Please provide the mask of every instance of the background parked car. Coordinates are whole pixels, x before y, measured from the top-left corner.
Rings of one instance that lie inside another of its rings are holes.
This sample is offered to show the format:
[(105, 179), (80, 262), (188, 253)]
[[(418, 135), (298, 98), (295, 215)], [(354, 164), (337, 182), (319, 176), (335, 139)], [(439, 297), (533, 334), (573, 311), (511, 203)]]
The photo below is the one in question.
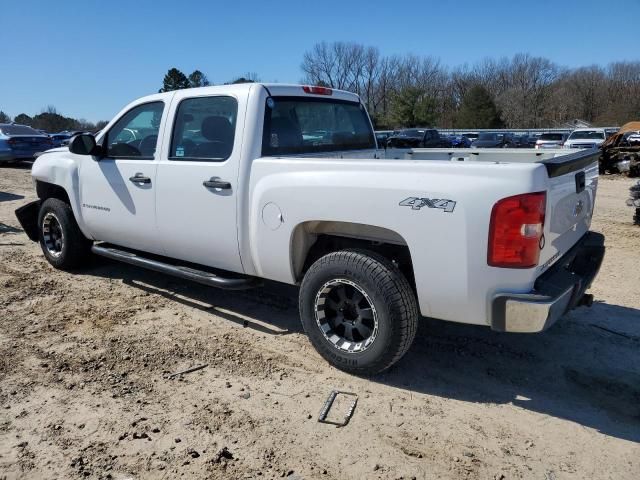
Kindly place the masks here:
[(69, 133), (62, 132), (62, 133), (51, 134), (50, 137), (52, 141), (52, 145), (54, 148), (57, 147), (68, 145), (70, 139), (71, 139), (72, 135)]
[(475, 141), (472, 142), (471, 146), (475, 148), (517, 148), (517, 143), (512, 134), (503, 132), (482, 132)]
[(467, 138), (472, 142), (478, 138), (479, 134), (474, 132), (470, 132), (468, 133), (464, 133), (461, 135)]
[(387, 141), (389, 137), (391, 137), (394, 133), (395, 132), (388, 130), (390, 131), (375, 131), (376, 140), (379, 148), (383, 148), (387, 145)]
[(387, 146), (391, 148), (446, 148), (451, 147), (451, 142), (447, 137), (441, 136), (436, 129), (419, 128), (401, 130), (397, 135), (389, 137), (387, 141)]
[(536, 143), (536, 139), (534, 137), (527, 135), (519, 135), (514, 137), (515, 142), (517, 148), (534, 148)]
[(600, 146), (604, 143), (606, 136), (605, 130), (601, 128), (581, 128), (573, 131), (566, 140), (564, 146), (566, 148), (595, 148)]
[(42, 133), (28, 126), (15, 124), (0, 124), (0, 163), (10, 162), (31, 159), (38, 153), (52, 148), (52, 142), (48, 135)]
[(471, 145), (471, 140), (467, 137), (463, 135), (451, 135), (447, 138), (451, 141), (451, 146), (455, 148), (469, 148)]
[(561, 133), (545, 133), (539, 136), (535, 144), (535, 149), (556, 148), (562, 148), (569, 134)]

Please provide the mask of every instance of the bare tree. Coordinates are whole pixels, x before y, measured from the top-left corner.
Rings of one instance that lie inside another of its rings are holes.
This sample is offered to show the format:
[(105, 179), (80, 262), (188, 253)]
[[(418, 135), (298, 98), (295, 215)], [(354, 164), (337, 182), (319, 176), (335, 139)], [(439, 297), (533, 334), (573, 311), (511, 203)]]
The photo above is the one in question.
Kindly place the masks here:
[[(301, 66), (305, 82), (352, 91), (360, 95), (377, 126), (400, 126), (399, 118), (415, 123), (417, 119), (435, 119), (441, 127), (453, 126), (463, 98), (473, 88), (479, 86), (485, 89), (497, 106), (503, 122), (509, 127), (516, 128), (549, 127), (577, 118), (597, 123), (617, 124), (640, 117), (640, 62), (617, 62), (606, 67), (591, 66), (574, 69), (562, 68), (545, 58), (522, 53), (509, 58), (485, 58), (471, 65), (465, 64), (448, 70), (434, 57), (407, 54), (403, 56), (382, 56), (377, 48), (350, 42), (320, 42), (305, 53)], [(412, 112), (416, 109), (421, 111), (417, 118)]]

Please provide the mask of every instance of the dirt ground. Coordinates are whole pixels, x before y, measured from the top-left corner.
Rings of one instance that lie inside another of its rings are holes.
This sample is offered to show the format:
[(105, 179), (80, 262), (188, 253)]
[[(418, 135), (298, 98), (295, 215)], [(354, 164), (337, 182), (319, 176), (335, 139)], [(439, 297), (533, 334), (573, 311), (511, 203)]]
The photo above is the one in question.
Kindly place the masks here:
[[(203, 287), (98, 258), (82, 272), (71, 274), (53, 270), (19, 227), (12, 211), (35, 197), (27, 166), (0, 168), (0, 479), (74, 478), (151, 479), (195, 478), (384, 479), (640, 479), (640, 227), (632, 226), (632, 210), (623, 205), (631, 179), (601, 177), (593, 227), (606, 235), (608, 251), (603, 268), (593, 287), (596, 302), (591, 309), (577, 309), (543, 335), (498, 334), (486, 328), (423, 319), (413, 348), (391, 371), (371, 379), (352, 377), (331, 367), (315, 353), (300, 329), (295, 288), (274, 284), (253, 292), (231, 293)], [(332, 388), (354, 392), (360, 397), (351, 423), (342, 429), (317, 422), (317, 414)], [(208, 367), (172, 380), (167, 374), (203, 363)]]

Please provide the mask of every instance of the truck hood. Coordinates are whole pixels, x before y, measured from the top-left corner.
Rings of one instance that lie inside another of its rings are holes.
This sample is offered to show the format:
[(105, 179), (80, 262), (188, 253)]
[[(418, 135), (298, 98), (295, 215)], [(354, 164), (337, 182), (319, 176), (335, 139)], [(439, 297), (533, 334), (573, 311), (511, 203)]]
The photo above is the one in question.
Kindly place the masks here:
[(604, 139), (574, 139), (570, 140), (566, 140), (564, 146), (566, 147), (570, 147), (574, 145), (584, 145), (583, 149), (584, 148), (591, 148), (598, 147), (604, 143)]

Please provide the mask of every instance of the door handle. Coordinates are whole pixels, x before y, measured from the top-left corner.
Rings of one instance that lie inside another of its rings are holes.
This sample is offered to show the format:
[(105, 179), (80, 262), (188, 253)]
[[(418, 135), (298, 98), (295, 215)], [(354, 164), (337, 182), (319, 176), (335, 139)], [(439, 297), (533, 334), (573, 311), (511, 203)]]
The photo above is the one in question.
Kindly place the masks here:
[(148, 184), (152, 183), (150, 178), (145, 176), (141, 173), (136, 173), (135, 176), (130, 177), (129, 180), (134, 183)]
[(210, 188), (221, 189), (225, 190), (227, 189), (231, 189), (231, 185), (230, 182), (227, 182), (219, 179), (219, 177), (211, 177), (211, 179), (203, 182), (203, 186)]

